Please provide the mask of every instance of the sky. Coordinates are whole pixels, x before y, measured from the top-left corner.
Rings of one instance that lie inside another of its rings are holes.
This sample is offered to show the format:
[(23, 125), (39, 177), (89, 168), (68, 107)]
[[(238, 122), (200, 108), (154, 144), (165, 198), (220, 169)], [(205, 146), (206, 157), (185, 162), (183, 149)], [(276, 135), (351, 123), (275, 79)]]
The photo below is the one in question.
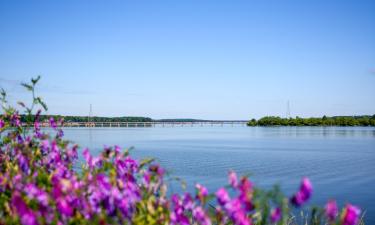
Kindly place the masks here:
[(8, 92), (10, 102), (30, 99), (29, 95), (19, 86), (20, 82), (27, 81), (38, 75), (42, 77), (36, 91), (45, 100), (49, 107), (48, 114), (73, 115), (87, 116), (92, 103), (92, 114), (98, 116), (145, 116), (153, 118), (240, 119), (258, 118), (269, 115), (286, 117), (288, 100), (292, 117), (375, 114), (375, 0), (278, 1), (250, 0), (142, 1), (40, 1), (0, 0), (0, 86)]

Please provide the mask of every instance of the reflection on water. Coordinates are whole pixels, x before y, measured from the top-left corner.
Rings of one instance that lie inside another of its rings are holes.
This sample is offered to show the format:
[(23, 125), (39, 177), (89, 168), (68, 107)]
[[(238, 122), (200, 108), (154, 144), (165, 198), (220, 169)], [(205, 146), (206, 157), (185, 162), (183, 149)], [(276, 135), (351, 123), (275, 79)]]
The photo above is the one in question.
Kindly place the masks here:
[[(68, 128), (64, 130), (67, 138), (77, 142), (80, 146), (89, 147), (93, 154), (97, 154), (104, 145), (119, 145), (123, 147), (136, 146), (132, 156), (137, 158), (156, 157), (162, 165), (176, 175), (186, 180), (191, 188), (196, 181), (207, 185), (210, 191), (215, 191), (218, 187), (226, 182), (226, 174), (229, 169), (233, 169), (243, 174), (252, 173), (252, 180), (260, 186), (269, 187), (273, 184), (279, 183), (284, 191), (289, 194), (293, 193), (296, 189), (302, 176), (310, 177), (314, 185), (314, 193), (311, 203), (324, 204), (328, 198), (336, 198), (341, 205), (347, 201), (359, 205), (366, 211), (366, 219), (369, 224), (375, 223), (375, 196), (373, 192), (375, 185), (375, 128), (365, 127), (230, 127), (173, 127), (165, 128), (161, 127), (151, 128)], [(178, 190), (176, 186), (171, 187)]]

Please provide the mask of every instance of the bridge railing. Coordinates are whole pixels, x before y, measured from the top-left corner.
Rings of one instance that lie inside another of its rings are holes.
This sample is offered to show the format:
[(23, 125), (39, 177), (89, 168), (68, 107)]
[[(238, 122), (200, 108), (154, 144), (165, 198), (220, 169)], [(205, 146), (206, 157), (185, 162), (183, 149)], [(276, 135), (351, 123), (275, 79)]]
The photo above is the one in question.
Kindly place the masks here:
[[(192, 121), (188, 122), (176, 121), (171, 122), (155, 121), (150, 122), (64, 122), (62, 126), (65, 127), (156, 127), (154, 126), (163, 127), (186, 126), (221, 126), (228, 125), (232, 126), (237, 125), (245, 126), (248, 121)], [(49, 123), (41, 123), (41, 127), (49, 127)]]

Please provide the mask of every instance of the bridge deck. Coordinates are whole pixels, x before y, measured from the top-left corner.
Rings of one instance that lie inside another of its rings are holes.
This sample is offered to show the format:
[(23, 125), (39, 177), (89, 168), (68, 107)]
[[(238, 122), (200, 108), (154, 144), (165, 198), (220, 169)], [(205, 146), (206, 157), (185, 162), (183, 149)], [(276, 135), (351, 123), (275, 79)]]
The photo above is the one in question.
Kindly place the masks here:
[[(153, 121), (151, 122), (64, 122), (63, 127), (157, 127), (155, 126), (162, 127), (185, 126), (219, 126), (230, 125), (232, 126), (237, 125), (245, 126), (247, 122), (248, 121), (206, 121), (184, 122), (169, 122)], [(44, 127), (49, 127), (49, 123), (42, 123), (41, 126)]]

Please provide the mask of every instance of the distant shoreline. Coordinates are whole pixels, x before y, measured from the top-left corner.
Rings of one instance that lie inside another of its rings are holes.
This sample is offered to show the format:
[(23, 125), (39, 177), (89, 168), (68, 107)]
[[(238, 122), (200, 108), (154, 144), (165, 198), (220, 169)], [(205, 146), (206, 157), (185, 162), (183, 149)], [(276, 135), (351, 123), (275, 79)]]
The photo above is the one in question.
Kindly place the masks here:
[[(337, 126), (341, 127), (350, 126), (375, 126), (375, 115), (349, 116), (315, 117), (305, 118), (298, 117), (292, 118), (283, 118), (275, 116), (267, 116), (259, 119), (243, 120), (214, 120), (192, 119), (188, 118), (178, 119), (154, 119), (147, 117), (124, 116), (122, 117), (102, 117), (94, 116), (90, 117), (86, 116), (73, 116), (51, 115), (40, 115), (40, 121), (48, 122), (52, 116), (57, 121), (64, 120), (64, 123), (212, 123), (219, 123), (223, 122), (228, 123), (232, 121), (235, 122), (242, 122), (247, 124), (247, 126), (258, 126), (262, 127), (271, 126), (321, 126), (325, 127), (330, 126)], [(28, 120), (27, 115), (21, 115), (21, 122), (27, 122)]]
[(362, 116), (339, 116), (329, 117), (325, 116), (318, 118), (317, 117), (303, 118), (298, 117), (292, 118), (284, 118), (272, 116), (267, 116), (262, 118), (258, 120), (254, 119), (250, 120), (247, 124), (247, 126), (260, 126), (264, 127), (269, 126), (294, 126), (298, 127), (305, 126), (314, 126), (331, 127), (335, 126), (342, 127), (346, 127), (350, 126), (352, 127), (357, 126), (366, 127), (371, 126), (375, 126), (375, 115), (369, 116), (371, 115), (366, 115)]

